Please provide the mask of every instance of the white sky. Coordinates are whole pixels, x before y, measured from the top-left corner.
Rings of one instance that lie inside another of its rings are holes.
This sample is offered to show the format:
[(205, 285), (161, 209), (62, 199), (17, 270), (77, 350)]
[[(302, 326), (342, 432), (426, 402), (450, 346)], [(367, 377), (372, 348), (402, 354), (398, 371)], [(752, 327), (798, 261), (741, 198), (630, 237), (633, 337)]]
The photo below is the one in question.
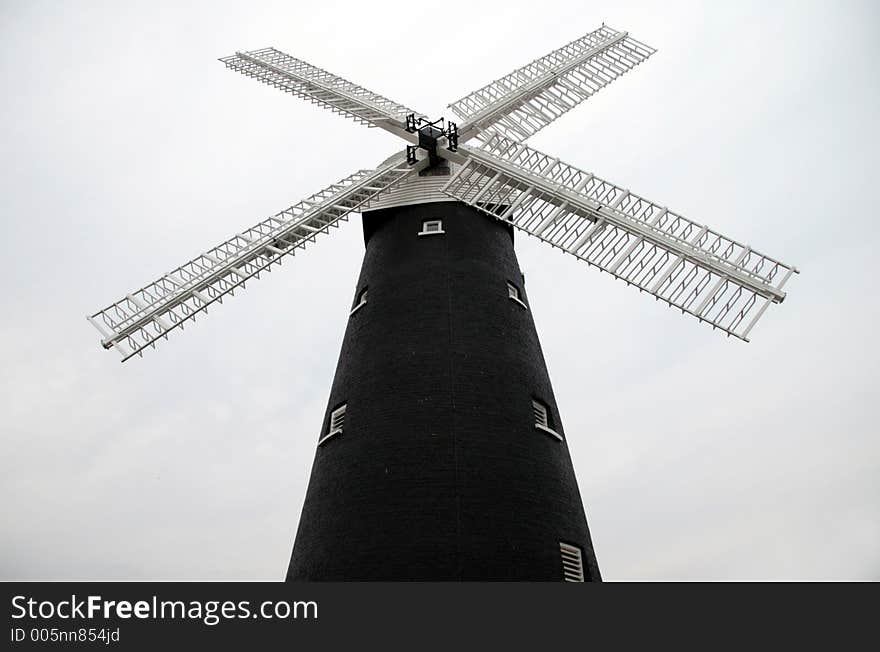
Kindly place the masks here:
[(529, 142), (799, 267), (785, 303), (768, 311), (748, 344), (729, 339), (532, 238), (517, 237), (517, 250), (568, 437), (602, 572), (607, 579), (880, 579), (880, 445), (878, 441), (878, 300), (873, 290), (878, 224), (875, 202), (880, 96), (876, 32), (880, 11), (874, 2), (674, 3), (593, 2), (295, 3), (3, 1), (0, 5), (0, 200), (3, 312), (0, 321), (0, 445), (0, 579), (281, 579), (285, 572), (363, 249), (359, 217), (147, 355), (122, 366), (116, 353), (103, 351), (85, 316), (241, 230), (359, 168), (372, 167), (403, 144), (388, 134), (366, 129), (223, 68), (217, 56), (272, 45), (436, 117), (449, 102), (605, 22), (659, 49), (659, 53)]

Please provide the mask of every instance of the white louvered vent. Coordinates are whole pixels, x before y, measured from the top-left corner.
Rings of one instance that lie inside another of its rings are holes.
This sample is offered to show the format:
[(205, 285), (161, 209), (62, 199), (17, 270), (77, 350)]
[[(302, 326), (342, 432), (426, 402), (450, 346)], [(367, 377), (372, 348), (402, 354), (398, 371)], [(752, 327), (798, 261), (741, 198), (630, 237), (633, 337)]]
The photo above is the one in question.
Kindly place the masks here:
[(562, 436), (550, 427), (549, 418), (549, 414), (547, 406), (543, 403), (535, 399), (533, 399), (532, 403), (535, 422), (535, 428), (553, 437), (559, 441), (563, 440)]
[(562, 562), (564, 580), (570, 582), (584, 582), (584, 577), (582, 553), (580, 548), (563, 542), (559, 543)]
[(549, 427), (547, 407), (537, 400), (533, 400), (533, 409), (536, 425), (545, 427)]
[(519, 287), (512, 283), (513, 282), (508, 281), (507, 284), (508, 298), (515, 302), (523, 308), (527, 308), (526, 304), (522, 301)]
[(329, 423), (329, 431), (318, 441), (318, 446), (322, 445), (331, 438), (337, 435), (342, 434), (343, 430), (346, 408), (346, 405), (345, 403), (331, 412)]
[(342, 431), (344, 423), (346, 409), (346, 405), (344, 404), (331, 413), (330, 424), (330, 431)]

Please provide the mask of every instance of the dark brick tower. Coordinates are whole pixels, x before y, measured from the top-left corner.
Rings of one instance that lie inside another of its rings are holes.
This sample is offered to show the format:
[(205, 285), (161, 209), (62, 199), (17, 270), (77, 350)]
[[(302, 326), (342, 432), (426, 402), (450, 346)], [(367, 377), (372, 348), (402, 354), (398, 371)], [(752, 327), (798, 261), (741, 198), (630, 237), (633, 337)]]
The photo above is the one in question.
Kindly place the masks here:
[[(577, 573), (578, 549), (582, 555), (584, 580), (601, 579), (573, 468), (514, 249), (512, 229), (458, 202), (439, 202), (373, 210), (363, 215), (366, 251), (321, 433), (287, 576), (288, 580), (559, 580)], [(542, 407), (546, 410), (546, 429), (535, 424), (543, 420)]]

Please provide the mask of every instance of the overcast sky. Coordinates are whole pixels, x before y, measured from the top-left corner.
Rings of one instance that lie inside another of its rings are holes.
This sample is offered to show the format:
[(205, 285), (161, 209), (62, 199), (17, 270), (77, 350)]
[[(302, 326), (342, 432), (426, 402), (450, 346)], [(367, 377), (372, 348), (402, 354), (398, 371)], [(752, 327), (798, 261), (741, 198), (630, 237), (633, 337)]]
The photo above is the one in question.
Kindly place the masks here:
[(604, 577), (610, 580), (880, 579), (880, 466), (876, 273), (878, 136), (880, 108), (876, 2), (637, 3), (571, 1), (417, 4), (401, 2), (48, 2), (3, 0), (0, 4), (0, 209), (2, 248), (0, 523), (0, 579), (282, 579), (289, 557), (363, 250), (359, 217), (144, 356), (122, 365), (83, 317), (250, 225), (360, 168), (372, 168), (403, 143), (226, 70), (217, 57), (272, 45), (432, 116), (444, 115), (445, 104), (606, 22), (659, 49), (657, 54), (529, 142), (798, 267), (784, 305), (771, 307), (747, 344), (725, 336), (533, 239), (517, 236), (517, 247)]

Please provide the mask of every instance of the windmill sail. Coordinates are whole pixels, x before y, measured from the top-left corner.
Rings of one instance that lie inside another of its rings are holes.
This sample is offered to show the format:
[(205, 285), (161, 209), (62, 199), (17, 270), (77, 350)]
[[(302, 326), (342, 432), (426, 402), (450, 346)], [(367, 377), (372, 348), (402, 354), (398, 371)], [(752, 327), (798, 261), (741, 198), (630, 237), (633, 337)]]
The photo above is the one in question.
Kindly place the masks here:
[(784, 300), (783, 286), (796, 269), (616, 185), (500, 135), (495, 135), (481, 148), (461, 147), (462, 153), (469, 159), (443, 189), (448, 195), (469, 204), (631, 284), (721, 330), (744, 340), (769, 305)]
[(406, 115), (414, 113), (418, 118), (424, 115), (336, 75), (273, 48), (266, 48), (248, 52), (240, 52), (220, 59), (227, 67), (335, 112), (371, 127), (381, 127), (407, 139), (413, 140), (405, 130)]
[(399, 154), (375, 170), (362, 170), (248, 229), (92, 315), (87, 318), (103, 336), (102, 345), (106, 348), (117, 348), (125, 361), (194, 318), (210, 305), (244, 286), (246, 281), (255, 278), (288, 255), (292, 255), (343, 220), (374, 197), (412, 173), (403, 154)]
[[(275, 264), (357, 210), (431, 202), (446, 195), (476, 207), (578, 257), (732, 335), (745, 339), (768, 305), (784, 300), (783, 286), (797, 270), (616, 185), (519, 143), (652, 55), (655, 50), (605, 25), (449, 105), (466, 122), (456, 130), (433, 132), (418, 119), (423, 114), (273, 48), (238, 53), (220, 60), (228, 67), (372, 127), (380, 127), (412, 143), (406, 155), (394, 155), (375, 170), (359, 172), (243, 232), (87, 318), (102, 333), (102, 345), (119, 350), (125, 360), (137, 354)], [(478, 135), (483, 147), (455, 146)], [(420, 147), (429, 153), (409, 167)], [(382, 194), (403, 181), (396, 196)], [(450, 166), (438, 166), (439, 159), (448, 159)]]
[(652, 55), (656, 50), (633, 39), (625, 32), (620, 32), (604, 26), (528, 64), (448, 105), (451, 110), (466, 122), (460, 129), (462, 141), (475, 136), (481, 131), (487, 130), (504, 135), (515, 140), (525, 140)]

